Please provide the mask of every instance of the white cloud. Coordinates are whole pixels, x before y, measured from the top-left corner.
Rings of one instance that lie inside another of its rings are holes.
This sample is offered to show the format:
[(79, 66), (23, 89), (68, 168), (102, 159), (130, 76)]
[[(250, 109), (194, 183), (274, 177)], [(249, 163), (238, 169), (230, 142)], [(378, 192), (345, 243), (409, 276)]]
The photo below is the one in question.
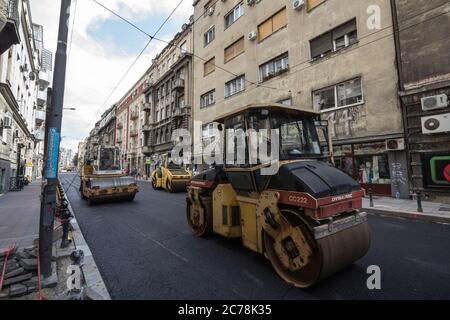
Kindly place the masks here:
[[(65, 100), (65, 106), (77, 108), (77, 111), (68, 111), (64, 113), (62, 134), (64, 147), (76, 150), (79, 141), (86, 137), (99, 116), (93, 118), (97, 112), (125, 72), (138, 54), (130, 54), (121, 48), (117, 48), (113, 41), (99, 43), (88, 34), (89, 27), (96, 23), (112, 18), (112, 14), (90, 0), (77, 0), (76, 24), (67, 69)], [(167, 16), (179, 2), (179, 0), (99, 0), (108, 7), (135, 22), (143, 21), (151, 15), (158, 14)], [(45, 47), (56, 53), (56, 48), (59, 19), (60, 1), (50, 0), (31, 0), (33, 22), (44, 25), (44, 41)], [(163, 43), (154, 40), (102, 111), (118, 100), (144, 73), (150, 65), (152, 58), (164, 47)], [(178, 26), (187, 21), (192, 12), (192, 0), (185, 0), (169, 22)], [(145, 40), (139, 50), (145, 46)], [(150, 34), (156, 30), (148, 30)]]

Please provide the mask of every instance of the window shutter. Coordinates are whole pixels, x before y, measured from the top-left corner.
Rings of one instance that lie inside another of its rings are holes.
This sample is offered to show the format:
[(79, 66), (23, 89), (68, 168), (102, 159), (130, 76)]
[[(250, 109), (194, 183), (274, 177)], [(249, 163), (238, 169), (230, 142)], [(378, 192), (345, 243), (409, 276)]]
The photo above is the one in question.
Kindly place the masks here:
[(273, 28), (272, 19), (269, 19), (261, 24), (258, 28), (258, 33), (259, 41), (261, 41), (270, 36), (273, 32)]
[(235, 56), (236, 56), (244, 52), (245, 50), (244, 45), (245, 41), (244, 43), (244, 38), (242, 38), (236, 42), (235, 45)]
[(333, 35), (333, 40), (340, 38), (346, 34), (356, 31), (357, 28), (356, 23), (356, 19), (354, 19), (336, 28), (332, 31)]
[(332, 51), (333, 47), (332, 40), (332, 36), (331, 32), (329, 32), (325, 34), (314, 39), (310, 41), (311, 49), (311, 58), (315, 58), (320, 56), (321, 54), (326, 53), (330, 51)]
[(204, 75), (207, 75), (215, 71), (215, 58), (213, 58), (204, 64)]
[(281, 29), (287, 25), (287, 19), (286, 8), (285, 8), (273, 16), (273, 32), (275, 32)]
[(324, 0), (308, 0), (308, 10), (311, 10), (319, 5), (324, 2), (326, 1)]
[(232, 45), (228, 47), (225, 50), (225, 62), (227, 62), (231, 60), (234, 56), (234, 45)]

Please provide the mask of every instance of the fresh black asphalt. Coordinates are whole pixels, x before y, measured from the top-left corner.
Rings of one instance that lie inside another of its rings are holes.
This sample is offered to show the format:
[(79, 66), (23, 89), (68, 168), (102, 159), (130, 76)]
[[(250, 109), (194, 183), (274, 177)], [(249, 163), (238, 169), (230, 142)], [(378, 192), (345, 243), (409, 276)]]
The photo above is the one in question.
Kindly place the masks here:
[[(242, 247), (238, 241), (232, 241), (216, 236), (204, 240), (191, 235), (186, 222), (185, 194), (170, 194), (160, 191), (154, 191), (149, 183), (140, 183), (140, 192), (133, 203), (117, 203), (89, 207), (85, 201), (81, 200), (78, 192), (79, 180), (74, 174), (63, 174), (61, 178), (78, 221), (112, 298), (117, 299), (250, 299), (254, 300), (271, 299), (450, 299), (450, 226), (385, 217), (373, 216), (369, 218), (372, 231), (372, 243), (370, 251), (364, 258), (308, 290), (292, 288), (281, 280), (264, 257)], [(366, 283), (368, 278), (367, 269), (371, 264), (381, 267), (381, 290), (369, 290)]]

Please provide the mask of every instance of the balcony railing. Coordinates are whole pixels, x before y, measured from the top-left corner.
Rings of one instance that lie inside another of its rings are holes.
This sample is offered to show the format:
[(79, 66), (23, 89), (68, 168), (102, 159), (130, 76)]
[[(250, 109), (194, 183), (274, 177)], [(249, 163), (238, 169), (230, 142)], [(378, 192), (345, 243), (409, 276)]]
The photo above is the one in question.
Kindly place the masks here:
[(153, 147), (149, 146), (144, 146), (142, 149), (142, 153), (145, 154), (149, 154), (153, 153)]
[(172, 88), (174, 90), (184, 90), (185, 86), (185, 80), (180, 78), (181, 79), (176, 79), (173, 81)]
[(131, 130), (130, 131), (130, 137), (133, 137), (138, 136), (139, 132), (137, 129), (133, 129)]
[(131, 120), (135, 120), (139, 119), (139, 112), (135, 111), (133, 111), (132, 113), (131, 111), (130, 118)]
[(145, 103), (144, 102), (143, 109), (145, 111), (151, 111), (151, 103), (147, 103), (149, 102)]
[(47, 91), (45, 91), (39, 90), (37, 94), (37, 104), (42, 107), (46, 105), (47, 99)]
[(39, 73), (39, 79), (41, 83), (45, 86), (47, 86), (51, 83), (51, 79), (50, 72), (46, 70), (41, 70)]
[(46, 117), (46, 112), (43, 110), (36, 110), (35, 115), (36, 124), (38, 124), (38, 125), (45, 121)]

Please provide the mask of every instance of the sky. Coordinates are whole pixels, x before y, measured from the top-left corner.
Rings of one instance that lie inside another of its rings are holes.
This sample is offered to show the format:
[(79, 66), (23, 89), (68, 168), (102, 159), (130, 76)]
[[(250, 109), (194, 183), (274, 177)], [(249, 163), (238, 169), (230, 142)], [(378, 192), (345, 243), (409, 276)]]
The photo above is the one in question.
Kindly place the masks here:
[[(76, 108), (76, 111), (64, 110), (62, 129), (62, 147), (69, 148), (76, 151), (79, 142), (85, 139), (102, 113), (121, 98), (146, 71), (151, 64), (151, 61), (167, 44), (154, 40), (147, 49), (114, 94), (101, 109), (109, 95), (149, 40), (149, 38), (119, 19), (91, 0), (72, 0), (71, 19), (69, 26), (69, 43), (65, 93), (65, 108)], [(97, 0), (102, 4), (123, 16), (137, 25), (148, 33), (153, 35), (170, 13), (181, 0)], [(44, 26), (44, 45), (49, 51), (56, 52), (60, 5), (62, 1), (52, 0), (31, 0), (31, 11), (33, 22)], [(170, 40), (180, 30), (182, 25), (187, 22), (193, 13), (192, 0), (184, 0), (184, 1), (157, 36), (165, 40)]]

